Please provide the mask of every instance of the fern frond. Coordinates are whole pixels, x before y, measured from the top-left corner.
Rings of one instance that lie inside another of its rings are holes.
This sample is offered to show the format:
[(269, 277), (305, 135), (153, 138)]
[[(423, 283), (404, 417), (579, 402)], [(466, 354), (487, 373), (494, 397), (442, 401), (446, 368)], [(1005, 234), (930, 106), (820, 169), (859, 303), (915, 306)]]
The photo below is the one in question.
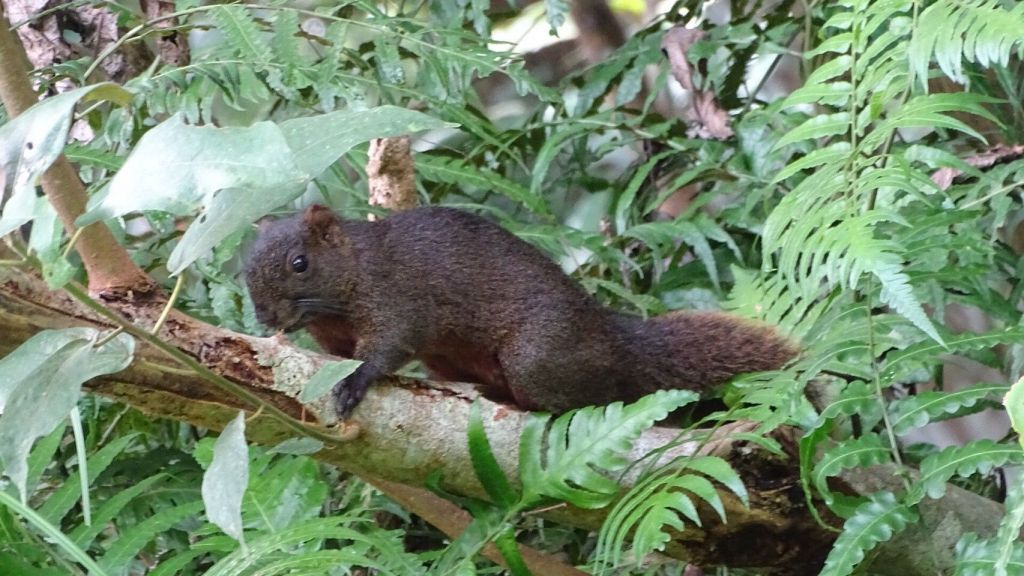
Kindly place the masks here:
[(159, 535), (185, 519), (198, 515), (203, 509), (202, 500), (196, 499), (158, 512), (133, 526), (131, 530), (121, 535), (105, 552), (99, 565), (112, 573), (116, 567), (123, 566)]
[(246, 7), (235, 4), (221, 5), (210, 11), (211, 16), (217, 24), (219, 29), (224, 35), (226, 40), (236, 55), (252, 62), (262, 64), (271, 60), (271, 48), (249, 11)]
[(562, 500), (584, 508), (597, 508), (608, 504), (618, 491), (620, 485), (608, 476), (626, 467), (629, 463), (625, 456), (639, 434), (676, 409), (697, 399), (697, 394), (683, 390), (661, 390), (624, 407), (620, 401), (604, 407), (590, 407), (567, 413), (552, 421), (549, 415), (531, 414), (523, 428), (519, 448), (521, 482), (523, 489), (523, 503), (534, 505), (546, 497)]
[(964, 446), (951, 446), (924, 459), (920, 466), (920, 482), (914, 488), (909, 496), (910, 502), (914, 503), (926, 496), (935, 499), (942, 497), (945, 493), (948, 481), (955, 476), (966, 477), (976, 473), (986, 473), (996, 467), (1024, 463), (1024, 450), (1018, 445), (997, 443), (988, 439), (984, 439), (972, 442)]
[(966, 533), (956, 544), (955, 551), (957, 560), (956, 569), (956, 576), (991, 576), (999, 573), (996, 568), (997, 564), (1002, 564), (1005, 557), (1006, 576), (1019, 576), (1024, 575), (1024, 546), (1018, 541), (1010, 541), (1008, 558), (1006, 554), (1006, 549), (1000, 549), (999, 544), (992, 539), (984, 539), (973, 533)]
[(815, 487), (827, 504), (831, 504), (833, 500), (832, 494), (828, 487), (827, 479), (837, 475), (844, 469), (859, 467), (865, 467), (891, 462), (891, 449), (885, 443), (880, 435), (873, 433), (867, 433), (858, 438), (841, 442), (827, 451), (820, 459), (815, 466), (812, 474)]
[(962, 354), (971, 351), (989, 349), (1000, 344), (1024, 343), (1024, 326), (1013, 326), (1004, 329), (982, 334), (966, 333), (955, 335), (948, 335), (944, 338), (945, 346), (933, 341), (923, 342), (892, 353), (887, 356), (886, 364), (881, 374), (881, 378), (884, 384), (888, 385), (898, 380), (900, 376), (909, 370), (919, 368), (922, 362), (931, 361), (939, 354), (945, 352)]
[(701, 527), (701, 520), (693, 501), (694, 496), (715, 510), (722, 522), (726, 522), (725, 509), (717, 489), (705, 476), (725, 486), (746, 505), (747, 493), (740, 478), (727, 462), (715, 456), (699, 456), (682, 461), (643, 480), (615, 505), (602, 526), (593, 560), (601, 573), (620, 565), (627, 537), (632, 533), (634, 556), (639, 559), (653, 551), (663, 549), (670, 539), (666, 526), (679, 531), (684, 530), (686, 521)]
[(845, 576), (852, 573), (863, 560), (866, 553), (882, 542), (890, 540), (893, 535), (905, 529), (908, 524), (917, 520), (917, 514), (906, 506), (898, 502), (893, 493), (883, 492), (874, 495), (856, 509), (855, 513), (845, 523), (842, 532), (836, 540), (821, 572), (821, 576)]
[[(81, 495), (80, 488), (80, 471), (75, 471), (64, 483), (47, 498), (45, 503), (38, 510), (39, 514), (49, 522), (53, 524), (58, 524), (78, 501)], [(129, 446), (136, 438), (138, 434), (128, 434), (112, 441), (89, 457), (87, 462), (90, 484), (107, 469), (117, 456)]]
[(277, 532), (268, 532), (249, 541), (246, 549), (239, 548), (219, 561), (204, 574), (208, 576), (223, 576), (246, 573), (270, 560), (276, 560), (275, 556), (281, 549), (288, 549), (308, 543), (317, 543), (327, 539), (339, 540), (346, 544), (341, 548), (348, 553), (334, 557), (349, 567), (361, 566), (375, 567), (383, 573), (406, 574), (423, 574), (426, 568), (414, 555), (404, 550), (403, 543), (397, 532), (386, 532), (375, 527), (369, 519), (353, 518), (342, 515), (333, 517), (312, 519)]
[(536, 214), (551, 214), (543, 196), (532, 192), (524, 186), (489, 169), (474, 166), (462, 160), (417, 153), (415, 157), (416, 172), (423, 178), (429, 181), (440, 182), (482, 190), (497, 192), (515, 202), (523, 205)]
[(924, 392), (894, 401), (890, 406), (890, 420), (894, 434), (901, 435), (930, 423), (975, 413), (985, 409), (999, 406), (999, 400), (1009, 389), (1008, 385), (984, 383), (948, 392)]
[(911, 70), (923, 88), (927, 90), (928, 70), (933, 55), (941, 70), (952, 80), (966, 85), (969, 80), (963, 70), (962, 61), (966, 60), (986, 67), (1007, 65), (1015, 49), (1020, 52), (1023, 39), (1020, 32), (1024, 27), (1024, 4), (1018, 3), (1011, 9), (1006, 9), (1006, 3), (993, 0), (940, 0), (931, 4), (923, 11), (908, 50), (908, 56)]

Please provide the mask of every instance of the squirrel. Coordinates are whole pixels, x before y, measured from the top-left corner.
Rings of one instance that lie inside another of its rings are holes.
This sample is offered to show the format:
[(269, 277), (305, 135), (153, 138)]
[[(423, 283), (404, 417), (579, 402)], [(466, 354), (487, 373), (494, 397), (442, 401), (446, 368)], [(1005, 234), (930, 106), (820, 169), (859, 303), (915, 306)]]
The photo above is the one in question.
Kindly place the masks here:
[(340, 219), (326, 207), (315, 205), (291, 217), (263, 222), (245, 265), (245, 279), (260, 323), (287, 332), (304, 327), (327, 353), (364, 361), (356, 370), (333, 387), (334, 404), (340, 418), (348, 418), (372, 383), (415, 359), (421, 361), (433, 379), (481, 384), (487, 396), (510, 399), (522, 409), (562, 412), (579, 407), (633, 401), (658, 389), (679, 388), (701, 391), (739, 374), (778, 368), (798, 353), (794, 344), (771, 327), (719, 312), (674, 312), (646, 319), (604, 307), (537, 249), (488, 219), (452, 208), (427, 206), (400, 212), (375, 222)]

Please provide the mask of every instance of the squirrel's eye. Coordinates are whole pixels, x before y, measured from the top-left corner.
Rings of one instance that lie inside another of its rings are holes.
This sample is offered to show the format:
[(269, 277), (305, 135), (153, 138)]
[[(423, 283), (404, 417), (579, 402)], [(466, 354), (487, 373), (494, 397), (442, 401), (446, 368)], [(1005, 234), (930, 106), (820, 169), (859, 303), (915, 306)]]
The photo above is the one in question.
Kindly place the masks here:
[(307, 258), (303, 255), (298, 255), (292, 259), (291, 263), (293, 270), (297, 273), (301, 273), (307, 270), (308, 266)]

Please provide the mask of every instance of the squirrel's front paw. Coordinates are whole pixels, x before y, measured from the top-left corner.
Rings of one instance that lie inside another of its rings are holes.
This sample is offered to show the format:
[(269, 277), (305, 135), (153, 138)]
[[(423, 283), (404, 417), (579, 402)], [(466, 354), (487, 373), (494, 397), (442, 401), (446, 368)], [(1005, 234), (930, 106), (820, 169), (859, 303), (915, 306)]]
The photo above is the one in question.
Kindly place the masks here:
[(354, 409), (363, 399), (371, 382), (366, 377), (361, 377), (358, 370), (342, 380), (335, 385), (332, 391), (335, 409), (339, 419), (348, 419)]

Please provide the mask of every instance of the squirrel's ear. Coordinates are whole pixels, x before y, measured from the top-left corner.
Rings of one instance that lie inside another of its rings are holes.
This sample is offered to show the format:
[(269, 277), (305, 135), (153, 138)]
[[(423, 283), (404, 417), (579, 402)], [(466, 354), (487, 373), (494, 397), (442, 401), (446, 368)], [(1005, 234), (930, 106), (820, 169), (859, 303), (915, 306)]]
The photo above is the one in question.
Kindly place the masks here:
[(335, 214), (327, 207), (320, 205), (312, 205), (306, 209), (303, 218), (304, 222), (313, 239), (329, 244), (340, 244), (342, 240), (341, 228), (339, 220)]

